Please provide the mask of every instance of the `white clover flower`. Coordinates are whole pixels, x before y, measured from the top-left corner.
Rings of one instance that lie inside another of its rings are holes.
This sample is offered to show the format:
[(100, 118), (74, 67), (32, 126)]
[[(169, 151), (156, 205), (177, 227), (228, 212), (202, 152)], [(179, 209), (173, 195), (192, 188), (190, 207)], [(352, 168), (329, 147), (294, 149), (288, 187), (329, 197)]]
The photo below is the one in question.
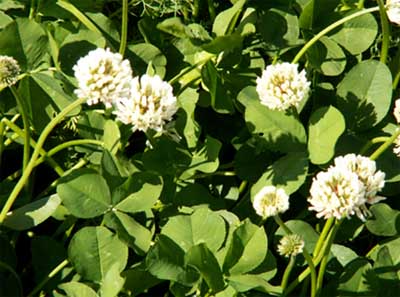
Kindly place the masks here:
[(393, 23), (400, 25), (400, 1), (398, 0), (388, 0), (386, 1), (387, 15), (389, 20)]
[(373, 204), (386, 198), (385, 197), (377, 196), (377, 192), (381, 190), (384, 186), (385, 182), (385, 173), (376, 169), (376, 162), (367, 157), (359, 155), (351, 154), (346, 155), (335, 158), (334, 162), (335, 166), (340, 168), (347, 169), (357, 174), (359, 179), (363, 184), (365, 188), (365, 198), (367, 203)]
[(346, 216), (349, 217), (349, 216), (359, 212), (359, 207), (365, 203), (365, 188), (363, 184), (359, 179), (357, 174), (345, 168), (337, 167), (331, 167), (325, 172), (320, 172), (314, 178), (310, 190), (310, 196), (307, 201), (311, 204), (308, 209), (317, 212), (316, 216), (320, 218), (322, 217), (326, 219), (333, 217), (340, 219)]
[(277, 215), (278, 213), (282, 213), (286, 211), (289, 207), (289, 197), (283, 189), (272, 186), (265, 186), (255, 195), (253, 203), (253, 207), (258, 215), (264, 218)]
[(18, 62), (12, 57), (4, 55), (0, 55), (0, 84), (7, 86), (11, 86), (15, 84), (16, 83), (18, 79), (18, 75), (20, 74), (20, 68)]
[(304, 240), (297, 234), (290, 234), (290, 235), (283, 236), (279, 242), (277, 249), (279, 254), (286, 257), (295, 256), (303, 252), (304, 244)]
[(298, 73), (298, 65), (285, 62), (278, 64), (267, 66), (265, 70), (263, 71), (262, 76), (257, 78), (257, 85), (256, 89), (259, 95), (262, 104), (274, 110), (285, 110), (293, 106), (297, 108), (301, 102), (308, 97), (310, 89), (310, 83), (307, 79), (305, 69)]
[(142, 75), (144, 76), (134, 78), (131, 82), (131, 86), (130, 97), (126, 98), (121, 98), (116, 101), (116, 109), (114, 112), (118, 120), (125, 124), (132, 125), (132, 130), (134, 131), (138, 130), (146, 132), (149, 128), (159, 132), (163, 131), (164, 126), (167, 121), (170, 121), (178, 109), (176, 97), (174, 98), (172, 86), (168, 83), (164, 81), (158, 76)]
[(104, 50), (104, 49), (99, 48), (89, 52), (86, 56), (79, 59), (77, 63), (73, 68), (75, 76), (78, 82), (78, 88), (74, 93), (80, 98), (87, 98), (87, 104), (90, 105), (103, 102), (107, 108), (111, 108), (117, 99), (129, 97), (130, 91), (130, 83), (132, 79), (132, 71), (129, 60), (123, 60), (123, 57), (118, 53), (113, 53), (108, 49)]
[(400, 124), (400, 98), (395, 101), (395, 107), (393, 113), (394, 116), (398, 124)]

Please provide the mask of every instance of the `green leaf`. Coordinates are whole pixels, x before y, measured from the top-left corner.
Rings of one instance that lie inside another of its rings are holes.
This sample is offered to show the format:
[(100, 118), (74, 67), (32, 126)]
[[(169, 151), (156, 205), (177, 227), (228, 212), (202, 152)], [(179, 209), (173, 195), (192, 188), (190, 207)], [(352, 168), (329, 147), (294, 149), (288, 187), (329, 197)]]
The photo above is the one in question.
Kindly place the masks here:
[(198, 279), (199, 275), (195, 269), (186, 269), (184, 261), (184, 251), (172, 240), (168, 237), (161, 234), (159, 235), (155, 244), (148, 253), (146, 257), (146, 264), (147, 270), (153, 275), (160, 279), (170, 280), (189, 285), (194, 283)]
[(43, 62), (48, 60), (47, 51), (48, 43), (48, 39), (47, 35), (40, 24), (27, 18), (17, 18), (16, 20), (4, 28), (0, 33), (0, 54), (14, 57), (18, 62), (22, 70), (21, 71), (32, 70), (39, 66)]
[(120, 272), (117, 264), (111, 266), (110, 270), (106, 271), (106, 273), (101, 284), (100, 291), (100, 296), (107, 296), (111, 297), (120, 296), (119, 292), (120, 292), (123, 287), (125, 280), (124, 278), (120, 276)]
[(163, 228), (161, 234), (169, 237), (181, 247), (184, 251), (188, 251), (193, 246), (204, 242), (211, 251), (214, 252), (220, 248), (225, 238), (226, 233), (224, 220), (222, 217), (206, 208), (201, 208), (196, 210), (190, 215), (180, 215), (170, 218)]
[(228, 277), (228, 282), (236, 291), (240, 292), (244, 292), (248, 291), (252, 289), (256, 289), (259, 291), (275, 295), (282, 295), (282, 289), (278, 286), (274, 286), (270, 284), (265, 280), (261, 277), (257, 275), (247, 274), (243, 274), (241, 275), (232, 275)]
[(61, 289), (65, 291), (68, 297), (98, 297), (97, 293), (91, 288), (85, 284), (74, 281), (70, 281), (72, 282), (64, 283), (58, 286)]
[(190, 248), (188, 252), (186, 253), (185, 258), (187, 264), (196, 268), (204, 279), (211, 290), (215, 293), (223, 290), (225, 285), (221, 269), (219, 266), (218, 262), (213, 253), (207, 248), (206, 244), (202, 243)]
[(127, 196), (122, 201), (115, 205), (115, 209), (119, 210), (124, 212), (135, 213), (147, 210), (151, 208), (155, 204), (159, 197), (161, 193), (163, 185), (162, 181), (159, 177), (155, 175), (150, 173), (141, 172), (133, 174), (123, 186), (124, 186), (127, 191)]
[[(381, 287), (381, 293), (389, 294), (388, 296), (396, 295), (398, 291), (400, 282), (400, 275), (398, 267), (399, 262), (396, 263), (396, 259), (392, 257), (391, 253), (387, 247), (384, 247), (379, 250), (376, 261), (373, 265), (374, 271), (381, 282), (382, 286)], [(392, 281), (393, 286), (386, 286), (391, 283), (386, 281)]]
[(229, 95), (226, 88), (223, 84), (223, 81), (215, 66), (212, 61), (208, 61), (202, 68), (201, 72), (202, 76), (202, 81), (206, 88), (209, 92), (211, 97), (211, 104), (214, 110), (217, 112), (225, 114), (226, 113), (233, 113), (234, 109), (232, 99)]
[(343, 115), (334, 106), (327, 106), (314, 111), (309, 120), (309, 131), (308, 148), (310, 160), (313, 164), (324, 164), (330, 161), (334, 155), (336, 142), (345, 130), (345, 120)]
[(222, 36), (232, 32), (233, 29), (235, 25), (246, 1), (247, 0), (238, 0), (233, 6), (219, 13), (215, 19), (213, 25), (212, 32), (216, 34), (218, 36)]
[(12, 211), (6, 218), (3, 223), (6, 227), (16, 230), (25, 230), (30, 229), (40, 224), (50, 217), (54, 213), (61, 202), (59, 195), (53, 194), (51, 196), (37, 200)]
[(163, 54), (158, 48), (151, 44), (145, 43), (141, 43), (137, 44), (128, 46), (128, 50), (127, 54), (130, 58), (134, 71), (134, 75), (137, 75), (141, 73), (145, 73), (149, 63), (154, 67), (155, 73), (163, 79), (166, 72), (167, 59)]
[(281, 188), (285, 190), (286, 194), (290, 195), (299, 189), (305, 181), (307, 175), (308, 169), (308, 159), (306, 153), (291, 153), (274, 162), (265, 172), (251, 188), (251, 195), (252, 199), (263, 187), (271, 185)]
[(107, 227), (114, 229), (117, 233), (120, 239), (133, 249), (137, 254), (141, 255), (145, 255), (148, 251), (150, 247), (153, 235), (152, 232), (137, 222), (135, 219), (128, 215), (118, 211), (115, 211), (105, 216), (105, 223)]
[(236, 229), (233, 233), (229, 248), (224, 261), (223, 270), (231, 275), (238, 274), (243, 274), (252, 270), (262, 263), (266, 256), (268, 248), (268, 241), (263, 227), (259, 227), (253, 224), (247, 219), (239, 226)]
[(121, 275), (125, 278), (124, 290), (126, 290), (128, 294), (134, 296), (134, 294), (139, 294), (156, 285), (162, 281), (160, 280), (149, 273), (145, 266), (141, 262), (141, 264), (134, 267), (130, 269), (123, 271)]
[(112, 192), (117, 186), (121, 185), (124, 181), (123, 174), (123, 170), (120, 165), (118, 159), (107, 150), (104, 150), (103, 153), (101, 161), (101, 174), (105, 179)]
[(104, 227), (84, 227), (75, 234), (71, 240), (68, 250), (68, 258), (80, 275), (86, 279), (97, 282), (101, 282), (113, 265), (117, 265), (117, 271), (120, 272), (124, 269), (127, 263), (128, 253), (128, 248), (119, 240), (117, 236)]
[(298, 43), (299, 33), (299, 26), (298, 19), (294, 11), (284, 10), (273, 8), (264, 13), (261, 13), (259, 18), (258, 29), (261, 35), (264, 40), (269, 46), (273, 48), (280, 49), (294, 45)]
[(369, 258), (373, 261), (377, 261), (378, 259), (379, 253), (381, 249), (386, 248), (387, 248), (392, 257), (394, 263), (397, 265), (400, 263), (400, 255), (398, 252), (400, 248), (400, 239), (399, 237), (395, 237), (389, 241), (385, 241), (384, 243), (378, 244), (368, 253), (368, 258)]
[(324, 36), (320, 40), (311, 47), (307, 52), (307, 57), (312, 66), (317, 69), (322, 73), (327, 76), (336, 76), (340, 74), (344, 71), (346, 64), (346, 58), (345, 54), (339, 45), (334, 41), (328, 37)]
[(184, 136), (188, 147), (192, 148), (196, 147), (201, 130), (199, 124), (195, 121), (195, 117), (194, 113), (199, 96), (198, 92), (192, 88), (186, 88), (178, 97), (178, 103), (182, 110), (182, 112), (178, 114), (178, 117), (175, 122), (177, 128)]
[(223, 209), (225, 206), (224, 202), (220, 199), (212, 195), (205, 187), (197, 183), (189, 184), (180, 191), (176, 195), (173, 200), (175, 205), (179, 206), (200, 207), (204, 207), (204, 205), (211, 209)]
[(104, 133), (103, 138), (104, 144), (104, 148), (108, 150), (113, 154), (116, 154), (121, 145), (120, 140), (121, 136), (119, 128), (116, 122), (112, 120), (107, 120), (104, 125)]
[(67, 209), (75, 216), (79, 218), (92, 218), (100, 215), (111, 209), (111, 195), (107, 184), (103, 177), (92, 171), (83, 169), (81, 170), (77, 170), (63, 179), (57, 187), (57, 192)]
[(379, 236), (394, 236), (399, 234), (400, 228), (400, 211), (393, 209), (388, 205), (384, 203), (377, 203), (379, 204), (372, 205), (369, 210), (373, 214), (368, 219), (365, 224), (368, 230), (373, 234)]
[(245, 119), (249, 129), (252, 134), (257, 134), (265, 143), (266, 147), (270, 148), (271, 150), (285, 152), (301, 151), (305, 150), (306, 136), (304, 127), (300, 121), (293, 116), (280, 111), (275, 111), (268, 108), (261, 104), (255, 87), (250, 86), (243, 89), (238, 95), (238, 99), (245, 107)]
[(338, 296), (360, 295), (365, 296), (376, 296), (372, 290), (374, 286), (371, 286), (371, 283), (367, 277), (371, 275), (371, 264), (365, 259), (361, 258), (357, 258), (346, 266), (344, 271), (340, 277), (339, 281), (338, 292)]
[(335, 257), (342, 267), (344, 267), (352, 261), (359, 257), (358, 256), (356, 252), (355, 252), (351, 249), (345, 246), (337, 244), (333, 244), (331, 248), (331, 252), (333, 256), (334, 257)]
[(390, 71), (386, 65), (378, 61), (372, 60), (360, 62), (349, 71), (337, 87), (338, 102), (339, 108), (346, 118), (346, 126), (352, 130), (359, 131), (368, 129), (379, 123), (386, 115), (391, 105), (392, 89), (392, 77)]
[[(329, 37), (338, 43), (342, 46), (353, 55), (359, 54), (365, 51), (373, 44), (378, 33), (378, 25), (375, 18), (372, 14), (366, 14), (352, 19), (346, 22), (341, 26), (340, 30), (336, 31)], [(356, 11), (352, 11), (348, 14), (354, 13)]]
[(223, 144), (218, 140), (207, 135), (205, 141), (204, 146), (197, 151), (193, 153), (193, 155), (191, 163), (186, 171), (181, 174), (180, 179), (186, 179), (191, 177), (196, 171), (200, 171), (206, 173), (210, 173), (214, 172), (218, 169), (219, 163), (219, 158), (218, 160), (220, 150)]

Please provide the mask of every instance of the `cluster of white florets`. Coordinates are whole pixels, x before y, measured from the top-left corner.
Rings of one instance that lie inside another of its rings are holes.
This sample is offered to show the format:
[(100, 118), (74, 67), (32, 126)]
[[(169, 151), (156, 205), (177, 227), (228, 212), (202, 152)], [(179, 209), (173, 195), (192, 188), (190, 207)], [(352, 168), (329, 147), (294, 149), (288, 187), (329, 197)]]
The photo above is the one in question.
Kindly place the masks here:
[(295, 256), (303, 252), (304, 246), (304, 241), (300, 235), (296, 234), (288, 234), (290, 235), (283, 236), (279, 242), (279, 243), (277, 247), (278, 253), (283, 256), (288, 257)]
[(299, 73), (297, 64), (294, 64), (286, 62), (267, 66), (263, 72), (261, 77), (257, 78), (257, 84), (256, 89), (259, 95), (262, 104), (273, 110), (286, 110), (291, 107), (297, 108), (303, 100), (304, 100), (308, 97), (310, 90), (310, 83), (307, 79), (305, 70), (303, 70)]
[(18, 62), (13, 58), (9, 56), (1, 55), (0, 56), (0, 85), (10, 86), (14, 85), (17, 81), (18, 80), (18, 76), (20, 73), (20, 68)]
[(392, 22), (398, 25), (400, 25), (400, 1), (398, 0), (387, 0), (386, 5), (388, 19)]
[(277, 188), (273, 186), (265, 186), (255, 195), (253, 203), (253, 207), (258, 215), (264, 218), (277, 215), (286, 211), (289, 207), (289, 197), (282, 188)]
[[(400, 98), (395, 101), (395, 107), (393, 111), (393, 114), (395, 118), (398, 125), (400, 124)], [(400, 156), (400, 134), (395, 140), (393, 144), (394, 144), (393, 151), (399, 158)]]
[(80, 98), (86, 98), (88, 105), (96, 104), (101, 102), (108, 108), (114, 108), (113, 112), (118, 120), (127, 125), (131, 125), (133, 131), (139, 130), (146, 132), (149, 128), (158, 131), (163, 131), (164, 124), (169, 121), (177, 110), (177, 101), (173, 94), (172, 87), (166, 82), (156, 75), (152, 77), (147, 75), (133, 77), (130, 63), (117, 53), (113, 53), (108, 49), (103, 49), (99, 48), (90, 52), (84, 57), (78, 60), (77, 64), (73, 68), (78, 84), (78, 88), (74, 93)]
[(360, 219), (364, 220), (367, 212), (366, 203), (373, 204), (385, 198), (377, 195), (377, 192), (383, 188), (385, 183), (385, 174), (381, 171), (377, 171), (375, 161), (363, 156), (352, 154), (347, 155), (335, 158), (333, 166), (329, 167), (327, 171), (318, 173), (313, 180), (308, 201), (311, 205), (309, 209), (317, 212), (317, 217), (322, 217), (326, 219), (333, 217), (339, 219), (356, 214)]

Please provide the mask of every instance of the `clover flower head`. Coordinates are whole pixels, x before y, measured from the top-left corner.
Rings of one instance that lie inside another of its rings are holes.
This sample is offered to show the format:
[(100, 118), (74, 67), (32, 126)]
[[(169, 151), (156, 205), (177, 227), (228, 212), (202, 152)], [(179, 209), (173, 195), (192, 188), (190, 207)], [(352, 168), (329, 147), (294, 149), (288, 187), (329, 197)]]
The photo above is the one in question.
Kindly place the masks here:
[(297, 234), (291, 234), (285, 236), (281, 238), (277, 247), (278, 253), (281, 255), (286, 257), (295, 256), (303, 252), (304, 244), (304, 240)]
[(264, 218), (277, 215), (277, 214), (285, 212), (289, 207), (289, 197), (282, 188), (277, 188), (274, 186), (265, 186), (255, 195), (253, 203), (253, 207), (258, 215)]
[(308, 209), (317, 212), (316, 216), (320, 218), (322, 217), (326, 219), (333, 217), (340, 219), (360, 212), (359, 207), (365, 203), (365, 188), (363, 184), (359, 179), (357, 174), (343, 167), (331, 167), (325, 172), (320, 172), (314, 178), (310, 190), (310, 196), (307, 201), (311, 204)]
[(377, 196), (377, 192), (383, 189), (385, 183), (385, 173), (381, 171), (376, 169), (376, 162), (367, 157), (359, 155), (351, 154), (346, 155), (335, 158), (334, 162), (335, 166), (341, 168), (350, 170), (352, 172), (356, 173), (359, 179), (363, 184), (365, 188), (365, 193), (366, 203), (373, 204), (384, 199), (385, 197)]
[(0, 84), (3, 85), (10, 86), (14, 85), (17, 81), (18, 80), (18, 76), (20, 73), (20, 68), (18, 62), (12, 57), (4, 55), (0, 55)]
[(393, 23), (400, 25), (400, 1), (398, 0), (388, 0), (386, 1), (387, 15), (389, 20)]
[(394, 142), (394, 146), (393, 150), (394, 154), (396, 154), (399, 158), (400, 156), (400, 134), (395, 140)]
[(297, 108), (301, 102), (308, 97), (310, 89), (310, 83), (307, 79), (305, 70), (303, 70), (299, 73), (297, 64), (294, 64), (286, 62), (267, 66), (265, 70), (263, 71), (262, 76), (257, 78), (257, 84), (256, 89), (262, 104), (273, 110), (286, 110), (292, 106)]
[(395, 107), (393, 113), (394, 116), (398, 124), (400, 124), (400, 98), (395, 101)]
[(132, 79), (132, 69), (128, 60), (123, 60), (123, 57), (118, 53), (112, 53), (108, 48), (106, 49), (98, 48), (98, 49), (91, 51), (85, 56), (79, 59), (75, 66), (73, 68), (75, 76), (78, 82), (78, 89), (75, 90), (75, 94), (80, 98), (87, 98), (87, 104), (90, 105), (102, 102), (108, 108), (112, 107), (117, 99), (129, 97), (130, 91), (130, 83)]
[(130, 93), (130, 97), (117, 99), (114, 113), (119, 121), (125, 124), (132, 125), (132, 130), (134, 131), (138, 130), (146, 132), (147, 130), (152, 129), (158, 132), (162, 132), (166, 122), (171, 120), (178, 108), (176, 98), (173, 94), (173, 90), (171, 85), (163, 80), (158, 76), (143, 75), (143, 76), (134, 78), (131, 82)]

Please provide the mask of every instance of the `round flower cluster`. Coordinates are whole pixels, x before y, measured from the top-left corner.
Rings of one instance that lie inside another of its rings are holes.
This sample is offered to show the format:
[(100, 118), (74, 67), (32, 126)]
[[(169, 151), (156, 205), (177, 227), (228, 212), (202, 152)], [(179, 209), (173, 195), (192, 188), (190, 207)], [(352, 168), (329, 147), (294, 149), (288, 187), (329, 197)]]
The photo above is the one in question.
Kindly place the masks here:
[[(397, 124), (400, 124), (400, 98), (395, 101), (395, 107), (393, 113), (394, 116), (396, 120)], [(400, 157), (400, 135), (395, 139), (394, 144), (393, 152), (399, 157)]]
[(277, 249), (279, 254), (286, 257), (295, 256), (303, 252), (304, 244), (304, 240), (299, 235), (295, 234), (291, 234), (289, 235), (283, 236), (279, 242)]
[(271, 109), (278, 110), (285, 110), (293, 106), (297, 108), (303, 100), (308, 97), (310, 90), (310, 83), (307, 79), (305, 69), (298, 73), (298, 65), (285, 62), (278, 64), (267, 66), (263, 72), (261, 77), (257, 78), (257, 84), (256, 89), (259, 95), (262, 104)]
[(161, 131), (166, 121), (170, 120), (177, 110), (176, 99), (173, 95), (172, 88), (167, 82), (162, 81), (159, 76), (152, 76), (144, 75), (140, 78), (136, 77), (132, 80), (131, 87), (131, 96), (128, 98), (122, 98), (116, 101), (116, 108), (115, 113), (118, 119), (123, 123), (132, 125), (132, 130), (134, 131), (138, 130), (145, 131), (152, 129), (156, 131)]
[(258, 215), (264, 218), (270, 217), (286, 211), (289, 207), (289, 197), (283, 189), (272, 186), (265, 186), (255, 195), (253, 203), (253, 207)]
[(172, 88), (168, 83), (163, 81), (157, 75), (153, 77), (146, 75), (139, 77), (133, 77), (130, 63), (117, 53), (113, 53), (108, 49), (103, 49), (99, 48), (90, 52), (84, 57), (78, 60), (77, 64), (73, 67), (78, 84), (78, 89), (74, 91), (78, 97), (87, 99), (87, 104), (90, 105), (101, 102), (108, 108), (115, 108), (113, 112), (118, 120), (125, 124), (132, 125), (132, 131), (140, 130), (145, 132), (149, 129), (163, 132), (164, 124), (171, 119), (177, 110), (177, 101), (173, 94)]
[(312, 183), (308, 200), (311, 205), (309, 209), (317, 212), (317, 217), (322, 217), (326, 219), (333, 217), (339, 219), (355, 214), (364, 221), (367, 210), (366, 203), (372, 204), (386, 198), (376, 195), (384, 186), (385, 174), (381, 171), (377, 171), (375, 162), (366, 157), (353, 154), (347, 155), (335, 158), (334, 163), (326, 172), (321, 172), (317, 174)]
[(20, 68), (18, 62), (13, 58), (9, 56), (1, 55), (0, 56), (0, 84), (7, 86), (11, 86), (15, 84), (16, 83), (18, 79), (18, 75), (20, 74)]
[(392, 22), (398, 25), (400, 25), (400, 1), (398, 0), (387, 0), (386, 4), (387, 12), (388, 19)]

